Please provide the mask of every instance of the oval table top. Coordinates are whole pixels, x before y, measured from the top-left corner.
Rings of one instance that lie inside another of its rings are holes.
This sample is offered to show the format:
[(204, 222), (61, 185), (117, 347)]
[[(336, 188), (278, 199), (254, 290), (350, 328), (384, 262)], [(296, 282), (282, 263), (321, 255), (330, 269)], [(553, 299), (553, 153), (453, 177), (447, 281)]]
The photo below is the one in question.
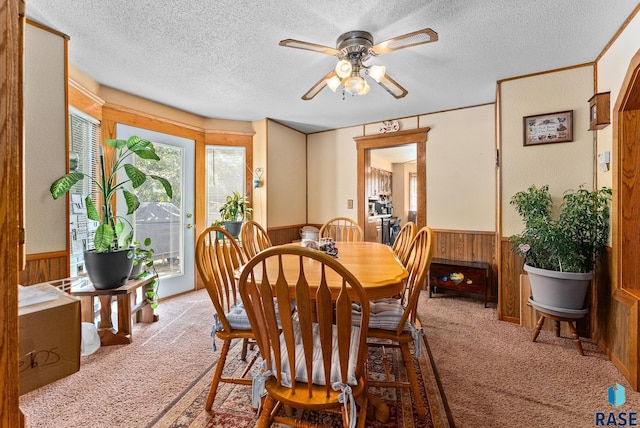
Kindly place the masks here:
[[(370, 300), (394, 296), (402, 291), (404, 280), (409, 276), (407, 271), (389, 246), (374, 242), (336, 242), (335, 245), (338, 250), (338, 261), (350, 271), (361, 283), (365, 289)], [(283, 261), (285, 273), (289, 272), (289, 276), (293, 277), (299, 269), (297, 258), (284, 256)], [(320, 276), (319, 262), (313, 260), (308, 260), (309, 266), (318, 265), (318, 270), (305, 269), (307, 277), (310, 281), (319, 280)], [(276, 278), (278, 271), (276, 260), (273, 259), (274, 264), (267, 262), (267, 276)], [(327, 276), (329, 287), (336, 290), (336, 295), (341, 283), (337, 278), (333, 282), (330, 275)], [(256, 281), (260, 281), (259, 275), (261, 275), (260, 269), (255, 269)], [(240, 272), (236, 272), (236, 277), (240, 277)], [(299, 243), (284, 245), (300, 245)]]

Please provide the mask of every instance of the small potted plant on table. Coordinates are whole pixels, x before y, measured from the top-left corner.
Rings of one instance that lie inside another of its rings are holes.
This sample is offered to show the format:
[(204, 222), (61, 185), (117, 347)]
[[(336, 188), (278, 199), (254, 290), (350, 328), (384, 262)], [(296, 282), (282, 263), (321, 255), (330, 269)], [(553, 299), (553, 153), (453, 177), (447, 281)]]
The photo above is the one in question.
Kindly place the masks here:
[(234, 191), (232, 195), (228, 195), (225, 202), (219, 211), (224, 222), (226, 230), (233, 236), (237, 238), (240, 232), (243, 221), (249, 218), (252, 210), (252, 208), (248, 207), (248, 201), (246, 196), (242, 196), (239, 192)]

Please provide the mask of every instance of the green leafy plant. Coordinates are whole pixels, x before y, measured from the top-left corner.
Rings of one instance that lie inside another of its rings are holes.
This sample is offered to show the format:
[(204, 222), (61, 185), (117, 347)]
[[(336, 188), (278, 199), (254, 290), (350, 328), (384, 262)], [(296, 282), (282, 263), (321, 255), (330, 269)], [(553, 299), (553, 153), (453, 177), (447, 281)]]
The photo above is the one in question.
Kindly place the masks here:
[[(58, 199), (71, 189), (73, 185), (84, 179), (90, 180), (98, 190), (99, 196), (100, 212), (88, 195), (85, 200), (88, 219), (100, 222), (94, 237), (95, 252), (112, 252), (129, 246), (133, 238), (133, 227), (126, 217), (116, 215), (113, 210), (114, 206), (114, 199), (118, 192), (122, 192), (127, 208), (127, 215), (133, 214), (140, 204), (137, 196), (131, 191), (127, 189), (129, 182), (133, 189), (139, 188), (149, 177), (160, 182), (167, 196), (171, 198), (173, 194), (172, 187), (169, 181), (162, 177), (144, 172), (127, 162), (128, 156), (136, 156), (142, 159), (160, 160), (151, 141), (133, 135), (127, 140), (107, 139), (106, 144), (114, 149), (113, 155), (107, 162), (100, 147), (100, 156), (97, 158), (99, 175), (96, 179), (92, 175), (81, 172), (71, 172), (57, 179), (50, 187), (50, 192), (54, 199)], [(122, 179), (118, 182), (118, 173)]]
[(140, 274), (142, 276), (153, 269), (155, 271), (153, 257), (155, 250), (150, 247), (151, 243), (151, 238), (147, 237), (141, 244), (138, 240), (133, 242), (133, 248), (131, 251), (134, 257), (133, 265), (136, 266), (141, 265), (142, 269)]
[(242, 196), (238, 191), (234, 191), (232, 195), (228, 195), (225, 202), (219, 211), (223, 221), (235, 221), (249, 219), (253, 208), (248, 207), (248, 199), (246, 196)]
[[(609, 228), (611, 189), (604, 187), (597, 190), (589, 191), (582, 186), (576, 191), (565, 191), (560, 208), (555, 207), (547, 185), (540, 187), (532, 185), (525, 191), (516, 192), (509, 203), (514, 206), (524, 222), (524, 232), (510, 237), (514, 251), (524, 257), (526, 264), (533, 267), (549, 270), (568, 272), (586, 273), (592, 271), (607, 244)], [(559, 214), (553, 214), (559, 208)]]

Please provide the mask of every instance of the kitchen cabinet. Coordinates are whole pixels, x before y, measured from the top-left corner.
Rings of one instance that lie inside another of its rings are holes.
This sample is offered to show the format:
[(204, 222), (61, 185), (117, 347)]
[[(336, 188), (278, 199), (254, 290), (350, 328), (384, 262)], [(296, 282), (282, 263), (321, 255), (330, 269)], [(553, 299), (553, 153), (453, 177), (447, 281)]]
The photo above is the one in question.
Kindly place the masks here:
[(392, 190), (392, 172), (376, 168), (371, 168), (371, 172), (369, 186), (371, 196), (390, 195)]

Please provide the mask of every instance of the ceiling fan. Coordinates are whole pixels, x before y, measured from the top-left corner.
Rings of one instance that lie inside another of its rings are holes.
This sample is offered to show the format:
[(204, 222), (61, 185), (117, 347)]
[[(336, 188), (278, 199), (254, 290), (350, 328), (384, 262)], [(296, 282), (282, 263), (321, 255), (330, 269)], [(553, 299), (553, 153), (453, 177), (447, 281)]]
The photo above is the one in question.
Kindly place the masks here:
[(347, 32), (338, 37), (335, 49), (327, 46), (291, 39), (280, 40), (279, 46), (308, 50), (337, 57), (339, 60), (335, 68), (325, 75), (302, 96), (302, 100), (311, 100), (327, 85), (334, 93), (341, 84), (344, 92), (361, 95), (368, 93), (370, 88), (367, 82), (361, 75), (361, 71), (373, 79), (388, 92), (397, 99), (404, 97), (409, 92), (386, 73), (386, 67), (378, 65), (367, 66), (363, 63), (371, 57), (381, 55), (401, 49), (437, 41), (438, 37), (437, 33), (429, 28), (427, 28), (392, 38), (376, 45), (370, 32), (360, 30)]

